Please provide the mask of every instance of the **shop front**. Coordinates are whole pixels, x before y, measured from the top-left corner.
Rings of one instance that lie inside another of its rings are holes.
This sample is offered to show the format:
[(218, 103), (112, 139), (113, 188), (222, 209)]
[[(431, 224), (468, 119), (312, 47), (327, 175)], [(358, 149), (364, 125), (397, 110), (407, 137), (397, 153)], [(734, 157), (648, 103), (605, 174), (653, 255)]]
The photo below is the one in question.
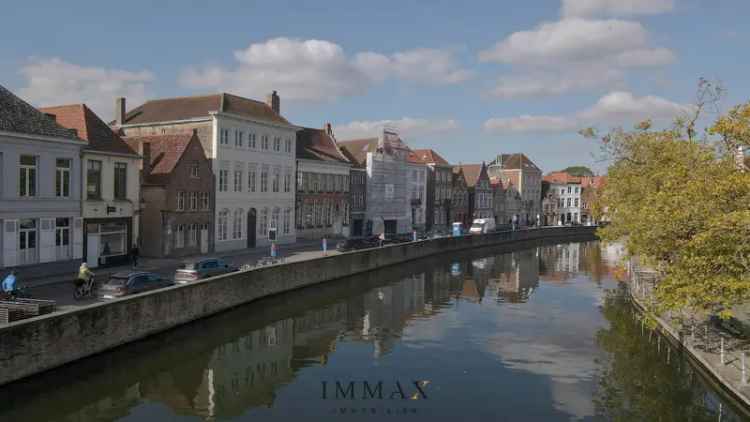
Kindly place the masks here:
[(121, 264), (127, 262), (130, 249), (133, 241), (132, 236), (132, 218), (113, 218), (111, 219), (86, 219), (84, 223), (84, 234), (86, 241), (84, 244), (84, 253), (88, 267), (95, 268), (101, 266), (108, 266)]

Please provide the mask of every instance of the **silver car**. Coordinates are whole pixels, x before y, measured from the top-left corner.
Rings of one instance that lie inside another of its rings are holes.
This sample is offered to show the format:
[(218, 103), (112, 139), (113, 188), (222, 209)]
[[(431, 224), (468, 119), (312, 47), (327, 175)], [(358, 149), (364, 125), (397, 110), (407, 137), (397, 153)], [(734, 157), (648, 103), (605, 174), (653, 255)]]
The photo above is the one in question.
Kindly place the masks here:
[(193, 281), (231, 272), (238, 271), (237, 267), (228, 264), (220, 258), (205, 258), (194, 261), (185, 261), (182, 265), (176, 272), (174, 278), (176, 283), (185, 284)]
[(128, 295), (166, 287), (175, 284), (170, 280), (164, 279), (157, 274), (148, 272), (138, 271), (133, 272), (121, 272), (111, 275), (108, 281), (99, 288), (99, 296), (103, 299), (112, 299)]

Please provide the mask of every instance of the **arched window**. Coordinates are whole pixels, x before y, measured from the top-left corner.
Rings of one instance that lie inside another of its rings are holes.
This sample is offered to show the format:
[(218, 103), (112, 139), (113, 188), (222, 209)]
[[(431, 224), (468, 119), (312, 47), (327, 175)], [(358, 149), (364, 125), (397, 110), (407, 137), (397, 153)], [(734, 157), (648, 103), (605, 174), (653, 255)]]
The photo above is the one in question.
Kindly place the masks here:
[(242, 239), (242, 233), (244, 216), (244, 212), (241, 208), (234, 211), (233, 226), (233, 239)]
[(228, 227), (229, 209), (223, 209), (219, 214), (217, 225), (218, 239), (222, 241), (227, 240), (228, 234)]

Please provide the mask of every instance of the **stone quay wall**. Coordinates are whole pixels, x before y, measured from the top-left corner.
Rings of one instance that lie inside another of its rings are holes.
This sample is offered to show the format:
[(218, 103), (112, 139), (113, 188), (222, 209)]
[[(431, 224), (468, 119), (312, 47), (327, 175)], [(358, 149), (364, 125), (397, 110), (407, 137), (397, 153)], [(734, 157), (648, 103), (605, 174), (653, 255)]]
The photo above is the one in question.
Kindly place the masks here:
[(504, 245), (511, 247), (517, 243), (519, 247), (531, 240), (574, 240), (594, 239), (596, 227), (556, 227), (432, 239), (344, 253), (310, 260), (275, 265), (234, 273), (82, 307), (66, 311), (49, 314), (0, 326), (0, 385), (51, 369), (181, 325), (261, 298), (429, 256), (468, 249)]

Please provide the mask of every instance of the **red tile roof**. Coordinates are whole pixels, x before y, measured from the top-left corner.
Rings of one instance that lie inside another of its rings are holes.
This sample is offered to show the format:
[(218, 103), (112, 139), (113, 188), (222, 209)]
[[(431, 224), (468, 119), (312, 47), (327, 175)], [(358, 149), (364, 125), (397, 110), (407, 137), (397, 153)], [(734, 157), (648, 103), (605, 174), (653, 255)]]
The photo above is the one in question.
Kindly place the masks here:
[(453, 167), (458, 167), (462, 169), (464, 176), (466, 180), (467, 186), (472, 187), (476, 185), (480, 178), (483, 173), (484, 173), (486, 177), (486, 166), (483, 164), (463, 164)]
[(70, 129), (75, 129), (79, 138), (88, 141), (88, 146), (84, 149), (102, 152), (136, 155), (136, 153), (116, 134), (111, 130), (109, 126), (84, 104), (69, 105), (46, 107), (40, 108), (40, 111), (54, 116), (55, 121), (60, 125)]
[(191, 141), (200, 142), (196, 134), (190, 133), (182, 133), (178, 134), (170, 134), (126, 137), (125, 140), (133, 149), (140, 150), (142, 144), (150, 144), (150, 174), (144, 182), (148, 184), (161, 184), (166, 182), (166, 179), (171, 173), (179, 162), (183, 154), (187, 149)]
[(304, 128), (297, 133), (296, 154), (297, 158), (309, 159), (325, 161), (333, 161), (347, 163), (351, 161), (339, 149), (335, 139), (331, 136), (324, 129)]
[(412, 151), (416, 159), (420, 162), (424, 164), (434, 164), (438, 165), (449, 166), (450, 164), (442, 157), (435, 151), (431, 149), (416, 149)]
[(148, 101), (126, 113), (124, 124), (141, 124), (194, 119), (208, 116), (210, 112), (222, 112), (255, 118), (261, 120), (288, 125), (290, 124), (286, 119), (276, 112), (266, 103), (226, 93), (210, 95), (161, 99)]

